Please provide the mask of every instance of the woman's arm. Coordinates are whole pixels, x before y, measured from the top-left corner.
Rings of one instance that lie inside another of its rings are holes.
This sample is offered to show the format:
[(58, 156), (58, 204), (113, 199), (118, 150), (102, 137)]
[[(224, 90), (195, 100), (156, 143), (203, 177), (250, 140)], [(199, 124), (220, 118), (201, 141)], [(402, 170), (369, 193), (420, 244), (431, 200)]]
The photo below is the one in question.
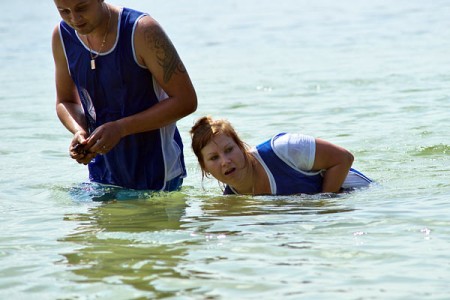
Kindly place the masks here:
[(331, 192), (335, 193), (339, 191), (348, 174), (350, 168), (353, 162), (354, 157), (348, 150), (321, 139), (316, 138), (315, 140), (316, 144), (315, 161), (314, 160), (313, 170), (318, 170), (323, 169), (325, 170), (323, 183), (322, 192)]

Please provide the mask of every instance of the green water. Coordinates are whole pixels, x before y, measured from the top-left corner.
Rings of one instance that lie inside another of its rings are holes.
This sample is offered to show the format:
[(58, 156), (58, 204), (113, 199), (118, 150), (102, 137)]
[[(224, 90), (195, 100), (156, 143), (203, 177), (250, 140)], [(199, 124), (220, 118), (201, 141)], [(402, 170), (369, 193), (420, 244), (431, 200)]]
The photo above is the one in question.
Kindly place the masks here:
[[(105, 190), (84, 185), (88, 170), (69, 159), (67, 151), (71, 137), (58, 121), (54, 109), (53, 65), (50, 46), (51, 31), (59, 20), (52, 1), (18, 1), (0, 3), (3, 15), (0, 25), (0, 135), (0, 298), (23, 299), (385, 299), (450, 299), (449, 277), (450, 219), (450, 133), (450, 74), (450, 3), (446, 1), (329, 0), (309, 1), (228, 0), (218, 1), (133, 1), (113, 2), (149, 12), (162, 24), (178, 49), (195, 85), (199, 98), (198, 112), (178, 122), (185, 145), (185, 156), (189, 174), (181, 192), (151, 195), (143, 193), (133, 200), (121, 200), (130, 196), (130, 191)], [(254, 145), (281, 131), (300, 132), (327, 139), (352, 151), (356, 159), (353, 165), (378, 183), (369, 189), (332, 197), (328, 195), (277, 197), (223, 197), (216, 181), (202, 179), (194, 156), (190, 149), (188, 131), (197, 118), (205, 114), (228, 118), (248, 143)], [(105, 192), (109, 202), (92, 201)]]

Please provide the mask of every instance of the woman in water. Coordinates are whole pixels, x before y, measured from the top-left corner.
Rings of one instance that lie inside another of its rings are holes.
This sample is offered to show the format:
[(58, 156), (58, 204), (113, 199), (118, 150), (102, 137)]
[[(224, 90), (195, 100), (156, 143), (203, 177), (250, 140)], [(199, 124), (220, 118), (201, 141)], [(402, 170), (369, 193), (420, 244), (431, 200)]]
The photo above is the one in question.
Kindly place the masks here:
[(224, 194), (273, 195), (282, 195), (328, 193), (336, 193), (361, 187), (368, 186), (372, 181), (361, 173), (351, 168), (354, 158), (350, 152), (343, 148), (321, 139), (301, 134), (287, 133), (281, 133), (251, 149), (241, 140), (232, 126), (227, 120), (221, 119), (215, 120), (208, 116), (200, 118), (191, 129), (192, 147), (202, 169), (202, 177), (210, 175), (225, 184)]

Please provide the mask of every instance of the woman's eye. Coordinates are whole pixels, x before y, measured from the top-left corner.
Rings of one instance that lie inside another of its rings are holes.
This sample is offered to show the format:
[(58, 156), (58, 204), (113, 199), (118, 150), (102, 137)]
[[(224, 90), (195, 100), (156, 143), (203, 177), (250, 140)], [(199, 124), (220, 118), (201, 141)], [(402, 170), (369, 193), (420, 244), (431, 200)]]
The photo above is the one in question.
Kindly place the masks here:
[(225, 153), (229, 153), (233, 151), (233, 147), (229, 147), (225, 149)]

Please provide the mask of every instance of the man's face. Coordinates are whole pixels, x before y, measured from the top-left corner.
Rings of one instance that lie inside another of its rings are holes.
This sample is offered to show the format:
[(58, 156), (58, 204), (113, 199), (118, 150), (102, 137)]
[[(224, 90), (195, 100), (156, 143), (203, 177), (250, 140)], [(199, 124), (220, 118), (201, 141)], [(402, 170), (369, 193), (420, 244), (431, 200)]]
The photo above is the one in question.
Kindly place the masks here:
[(91, 33), (96, 27), (100, 23), (102, 14), (102, 8), (103, 0), (54, 0), (56, 6), (62, 19), (70, 26), (76, 30), (79, 34), (85, 35)]

